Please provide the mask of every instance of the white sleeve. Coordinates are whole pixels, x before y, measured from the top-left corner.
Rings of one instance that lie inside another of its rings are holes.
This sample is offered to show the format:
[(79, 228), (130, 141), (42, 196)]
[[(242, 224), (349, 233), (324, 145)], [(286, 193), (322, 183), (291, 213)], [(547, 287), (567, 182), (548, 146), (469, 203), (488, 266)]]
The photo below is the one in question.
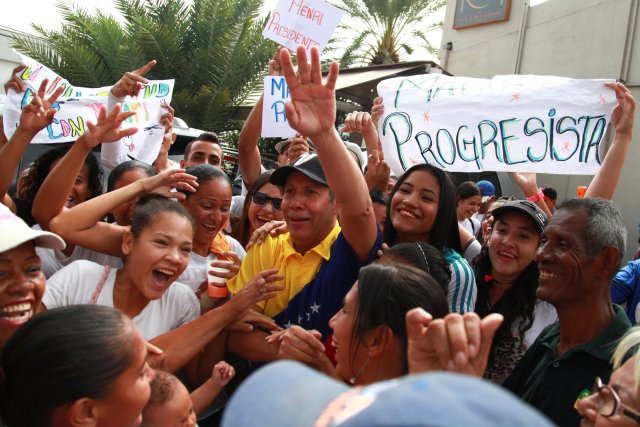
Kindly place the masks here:
[(464, 252), (463, 256), (467, 261), (470, 265), (474, 265), (474, 261), (478, 254), (481, 252), (482, 246), (474, 237), (471, 242), (469, 242)]
[(237, 253), (241, 261), (245, 256), (246, 254), (246, 251), (242, 245), (236, 239), (232, 237), (227, 235), (226, 237), (228, 240), (230, 244), (231, 250)]
[[(118, 165), (126, 161), (131, 160), (127, 157), (124, 145), (120, 140), (112, 143), (101, 144), (101, 158), (103, 166), (110, 171), (114, 169)], [(108, 113), (114, 108), (116, 104), (120, 103), (125, 99), (116, 97), (109, 91), (107, 109)]]
[(59, 270), (48, 279), (42, 302), (47, 309), (50, 309), (72, 305), (77, 301), (79, 297), (78, 293), (79, 289), (80, 271), (80, 262), (74, 262), (69, 265)]

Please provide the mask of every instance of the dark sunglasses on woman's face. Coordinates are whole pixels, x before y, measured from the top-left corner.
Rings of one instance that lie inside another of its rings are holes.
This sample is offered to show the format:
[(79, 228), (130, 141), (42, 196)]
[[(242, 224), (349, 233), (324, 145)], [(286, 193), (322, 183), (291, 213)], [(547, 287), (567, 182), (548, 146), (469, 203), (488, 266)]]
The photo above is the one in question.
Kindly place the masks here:
[(263, 193), (258, 191), (251, 192), (252, 201), (257, 205), (261, 206), (270, 201), (274, 210), (281, 211), (281, 207), (282, 199), (280, 198), (273, 198)]

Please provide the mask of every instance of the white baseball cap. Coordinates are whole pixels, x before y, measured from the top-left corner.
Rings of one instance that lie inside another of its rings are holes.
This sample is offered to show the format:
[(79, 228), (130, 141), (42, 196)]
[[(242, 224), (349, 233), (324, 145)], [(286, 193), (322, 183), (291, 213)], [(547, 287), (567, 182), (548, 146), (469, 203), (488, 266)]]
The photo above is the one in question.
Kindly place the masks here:
[(3, 205), (0, 205), (0, 253), (6, 252), (17, 247), (26, 242), (33, 240), (36, 246), (60, 250), (65, 248), (66, 245), (63, 239), (53, 233), (32, 229), (21, 219), (14, 214), (7, 208)]

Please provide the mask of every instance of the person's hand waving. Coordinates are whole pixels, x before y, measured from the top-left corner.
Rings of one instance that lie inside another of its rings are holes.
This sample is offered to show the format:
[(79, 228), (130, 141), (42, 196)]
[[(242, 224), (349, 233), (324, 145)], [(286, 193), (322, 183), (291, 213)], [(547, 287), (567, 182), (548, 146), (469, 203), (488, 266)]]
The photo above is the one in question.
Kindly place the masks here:
[(315, 136), (325, 132), (333, 130), (336, 116), (336, 103), (334, 91), (338, 75), (338, 64), (333, 61), (325, 84), (323, 86), (319, 51), (316, 46), (311, 49), (311, 65), (307, 61), (307, 52), (304, 46), (299, 46), (297, 50), (298, 68), (298, 75), (294, 70), (289, 51), (285, 49), (280, 50), (280, 61), (287, 84), (290, 91), (291, 101), (285, 104), (286, 115), (290, 125), (301, 134), (309, 137), (312, 141), (316, 141)]

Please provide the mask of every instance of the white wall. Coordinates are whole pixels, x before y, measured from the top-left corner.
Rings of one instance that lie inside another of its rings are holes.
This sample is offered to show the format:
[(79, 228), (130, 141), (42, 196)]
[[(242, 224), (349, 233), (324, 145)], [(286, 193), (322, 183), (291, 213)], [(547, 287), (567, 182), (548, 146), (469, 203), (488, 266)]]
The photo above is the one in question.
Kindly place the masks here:
[(8, 80), (14, 67), (20, 63), (19, 58), (13, 51), (11, 47), (11, 41), (10, 36), (12, 32), (3, 27), (0, 30), (0, 81), (2, 84), (0, 87), (0, 93), (4, 93), (4, 82)]
[[(513, 0), (509, 21), (500, 23), (457, 30), (452, 29), (453, 17), (457, 0), (449, 0), (443, 28), (442, 45), (451, 41), (452, 45), (446, 70), (455, 75), (488, 78), (500, 74), (539, 74), (564, 76), (576, 78), (611, 78), (624, 80), (637, 100), (640, 100), (640, 46), (637, 8), (639, 0), (551, 0), (531, 8), (525, 0)], [(627, 247), (627, 258), (631, 257), (638, 246), (638, 232), (637, 225), (640, 221), (640, 157), (640, 106), (636, 112), (636, 132), (614, 200), (621, 208), (626, 221), (629, 235)], [(590, 183), (590, 176), (569, 176), (540, 174), (538, 178), (539, 185), (557, 188), (561, 200), (575, 195), (576, 187)]]

